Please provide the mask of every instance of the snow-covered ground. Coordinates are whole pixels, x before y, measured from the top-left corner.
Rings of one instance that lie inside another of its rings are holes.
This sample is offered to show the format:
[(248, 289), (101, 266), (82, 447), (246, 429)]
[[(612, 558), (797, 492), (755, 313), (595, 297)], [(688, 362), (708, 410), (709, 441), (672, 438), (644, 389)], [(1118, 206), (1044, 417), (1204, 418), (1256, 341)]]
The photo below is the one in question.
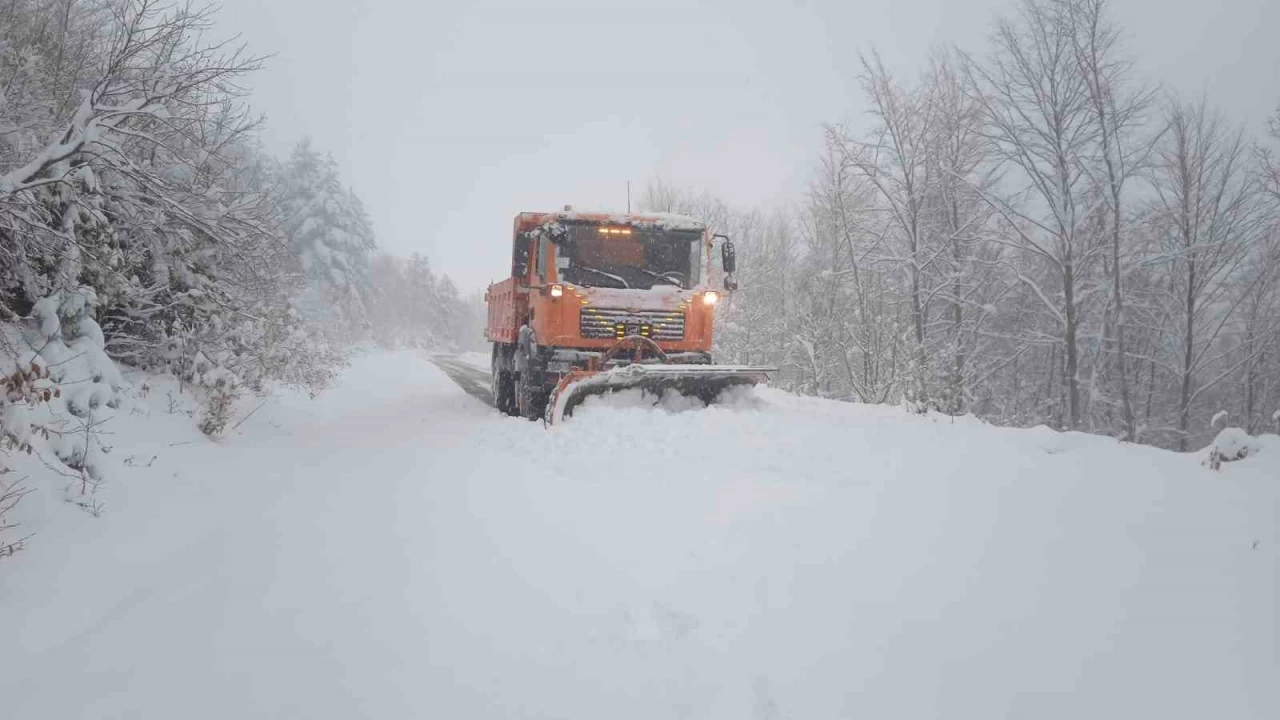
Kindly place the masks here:
[(708, 409), (652, 408), (632, 394), (589, 402), (555, 429), (503, 416), (466, 395), (423, 355), (406, 352), (361, 356), (334, 390), (314, 400), (285, 394), (263, 407), (220, 443), (203, 440), (187, 417), (171, 417), (162, 385), (133, 400), (114, 420), (120, 449), (111, 456), (104, 517), (95, 519), (64, 503), (53, 485), (24, 501), (18, 519), (38, 533), (26, 551), (0, 564), (0, 716), (7, 718), (827, 718), (1280, 718), (1280, 437), (1259, 438), (1260, 453), (1215, 472), (1199, 464), (1206, 454), (1181, 455), (1079, 434), (1005, 429), (755, 390)]

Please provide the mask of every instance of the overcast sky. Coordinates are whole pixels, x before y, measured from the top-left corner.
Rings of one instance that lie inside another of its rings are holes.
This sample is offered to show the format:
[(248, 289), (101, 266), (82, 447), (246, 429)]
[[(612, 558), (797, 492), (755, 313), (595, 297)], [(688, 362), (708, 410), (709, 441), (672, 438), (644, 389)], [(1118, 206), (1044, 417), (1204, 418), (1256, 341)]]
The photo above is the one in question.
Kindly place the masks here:
[[(372, 215), (381, 245), (397, 253), (422, 252), (467, 291), (478, 290), (505, 271), (513, 215), (523, 210), (625, 208), (627, 179), (637, 188), (654, 179), (719, 195), (739, 207), (795, 202), (804, 191), (818, 150), (821, 125), (862, 114), (856, 79), (859, 52), (877, 48), (892, 69), (910, 73), (921, 68), (931, 47), (952, 42), (981, 52), (995, 16), (1013, 9), (1016, 0), (721, 0), (695, 2), (354, 0), (343, 4), (308, 0), (224, 0), (218, 29), (241, 34), (254, 52), (275, 54), (254, 80), (253, 105), (269, 119), (265, 139), (270, 149), (283, 155), (304, 134), (333, 153)], [(1280, 100), (1280, 56), (1274, 32), (1280, 25), (1278, 0), (1114, 0), (1113, 8), (1143, 75), (1187, 93), (1201, 93), (1256, 131)]]

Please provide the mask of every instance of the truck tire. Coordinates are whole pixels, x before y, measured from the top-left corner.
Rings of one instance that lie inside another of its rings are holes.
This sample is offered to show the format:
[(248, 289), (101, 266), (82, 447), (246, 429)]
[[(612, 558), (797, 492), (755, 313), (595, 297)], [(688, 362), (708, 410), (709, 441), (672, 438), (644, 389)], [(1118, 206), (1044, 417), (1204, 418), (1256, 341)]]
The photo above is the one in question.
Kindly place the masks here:
[(524, 369), (515, 373), (515, 413), (530, 420), (539, 420), (543, 418), (549, 394), (543, 383), (543, 373), (535, 358), (529, 356), (528, 351), (517, 346), (515, 353), (524, 355), (523, 362), (515, 363)]
[(548, 395), (540, 383), (523, 381), (523, 377), (518, 377), (516, 383), (516, 390), (518, 410), (514, 413), (533, 421), (543, 419), (548, 399)]
[(517, 415), (514, 381), (510, 354), (505, 345), (494, 343), (491, 361), (491, 390), (494, 400), (494, 404), (497, 410), (507, 415)]

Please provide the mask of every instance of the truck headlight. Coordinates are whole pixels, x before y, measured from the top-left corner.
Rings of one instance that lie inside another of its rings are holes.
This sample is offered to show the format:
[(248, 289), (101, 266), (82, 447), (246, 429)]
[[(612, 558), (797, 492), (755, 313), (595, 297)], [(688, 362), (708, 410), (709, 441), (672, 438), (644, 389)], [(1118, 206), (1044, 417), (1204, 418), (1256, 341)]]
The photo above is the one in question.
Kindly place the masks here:
[(564, 289), (561, 284), (553, 284), (550, 288), (550, 296), (553, 298), (558, 298), (563, 295)]
[(718, 300), (718, 293), (712, 289), (703, 293), (703, 303), (706, 305), (715, 305)]

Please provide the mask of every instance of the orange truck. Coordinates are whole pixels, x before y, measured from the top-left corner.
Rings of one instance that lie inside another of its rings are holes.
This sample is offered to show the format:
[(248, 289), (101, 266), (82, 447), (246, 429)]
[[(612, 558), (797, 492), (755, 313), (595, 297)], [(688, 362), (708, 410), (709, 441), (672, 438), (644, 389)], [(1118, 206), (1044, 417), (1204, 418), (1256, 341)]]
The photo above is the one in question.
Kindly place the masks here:
[(672, 390), (710, 402), (726, 387), (762, 383), (773, 368), (715, 365), (711, 355), (716, 308), (723, 294), (735, 290), (735, 248), (729, 237), (712, 234), (703, 222), (673, 214), (625, 214), (576, 212), (567, 207), (563, 212), (519, 213), (514, 222), (510, 277), (488, 287), (486, 337), (492, 344), (492, 390), (496, 407), (504, 413), (556, 423), (589, 396), (633, 388), (659, 394)]

